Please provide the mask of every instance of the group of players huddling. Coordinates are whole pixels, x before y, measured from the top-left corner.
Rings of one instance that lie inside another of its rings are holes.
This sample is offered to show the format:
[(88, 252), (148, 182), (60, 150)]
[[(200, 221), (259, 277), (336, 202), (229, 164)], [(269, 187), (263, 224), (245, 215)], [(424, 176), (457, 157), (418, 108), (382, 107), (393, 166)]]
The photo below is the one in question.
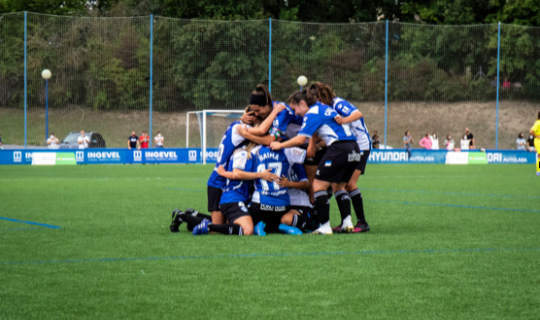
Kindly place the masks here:
[[(270, 233), (303, 234), (330, 234), (334, 232), (353, 233), (365, 232), (371, 230), (365, 219), (362, 196), (356, 184), (360, 175), (364, 174), (371, 147), (371, 140), (361, 112), (349, 102), (336, 96), (330, 87), (322, 83), (315, 83), (305, 90), (294, 93), (288, 98), (287, 103), (273, 101), (269, 90), (263, 85), (258, 85), (251, 95), (250, 102), (240, 120), (231, 124), (226, 131), (219, 146), (217, 163), (208, 181), (208, 209), (211, 215), (201, 213), (191, 209), (173, 211), (170, 227), (171, 232), (177, 232), (184, 221), (195, 236), (212, 232), (231, 235), (256, 235), (263, 236)], [(341, 215), (342, 223), (334, 228), (330, 227), (330, 205), (329, 198), (334, 194)], [(357, 225), (353, 225), (351, 217), (351, 202), (357, 217)]]

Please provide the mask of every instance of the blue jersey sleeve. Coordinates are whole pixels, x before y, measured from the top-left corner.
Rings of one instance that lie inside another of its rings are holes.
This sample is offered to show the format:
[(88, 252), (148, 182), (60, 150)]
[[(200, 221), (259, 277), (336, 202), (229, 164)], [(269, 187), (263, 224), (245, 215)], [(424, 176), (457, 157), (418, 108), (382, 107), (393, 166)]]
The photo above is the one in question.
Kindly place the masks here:
[(356, 107), (348, 102), (343, 100), (341, 101), (340, 101), (335, 105), (335, 109), (340, 115), (345, 117), (349, 116), (355, 111), (357, 111)]
[(279, 113), (278, 114), (273, 123), (272, 130), (272, 134), (275, 134), (279, 132), (286, 132), (287, 127), (290, 121), (291, 117), (288, 110), (286, 109), (284, 110), (283, 110)]
[(305, 171), (304, 166), (301, 164), (294, 164), (292, 167), (293, 174), (297, 175), (296, 176), (296, 182), (306, 181), (308, 180), (307, 175)]
[(298, 135), (305, 136), (309, 138), (311, 138), (313, 134), (317, 131), (322, 124), (322, 120), (320, 116), (317, 114), (311, 114), (307, 113), (304, 117), (302, 125), (299, 132), (298, 131)]

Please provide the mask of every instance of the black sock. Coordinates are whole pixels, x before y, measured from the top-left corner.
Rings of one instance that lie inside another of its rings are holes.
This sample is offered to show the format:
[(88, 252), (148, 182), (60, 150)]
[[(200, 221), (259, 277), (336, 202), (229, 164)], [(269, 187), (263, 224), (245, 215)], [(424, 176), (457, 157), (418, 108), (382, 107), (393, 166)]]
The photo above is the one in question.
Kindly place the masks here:
[(216, 232), (227, 235), (243, 235), (243, 230), (241, 226), (237, 224), (217, 224), (219, 225), (210, 224), (208, 227), (210, 232)]
[(212, 221), (212, 216), (210, 215), (198, 212), (196, 215), (196, 217), (198, 217), (209, 220), (210, 221)]
[(190, 231), (192, 231), (195, 226), (201, 223), (204, 219), (204, 218), (197, 216), (193, 216), (189, 214), (184, 214), (186, 213), (179, 215), (179, 218), (183, 220), (182, 221), (187, 223), (187, 229)]
[(335, 193), (335, 195), (336, 201), (338, 205), (342, 221), (347, 217), (351, 215), (351, 201), (348, 193), (344, 190), (340, 190)]
[(366, 221), (364, 213), (363, 201), (361, 193), (359, 189), (357, 189), (349, 193), (350, 198), (355, 211), (357, 217), (358, 223), (363, 224), (367, 223), (366, 222)]
[(333, 191), (332, 187), (330, 186), (326, 191), (328, 195), (328, 199), (331, 199), (334, 194)]
[(319, 227), (313, 223), (307, 216), (301, 215), (294, 215), (293, 218), (292, 226), (301, 229), (302, 231), (306, 230), (310, 230), (311, 231), (315, 230)]
[(314, 193), (315, 201), (315, 208), (317, 211), (317, 216), (320, 223), (323, 224), (329, 222), (330, 207), (328, 197), (327, 190), (322, 190), (324, 191), (319, 191)]

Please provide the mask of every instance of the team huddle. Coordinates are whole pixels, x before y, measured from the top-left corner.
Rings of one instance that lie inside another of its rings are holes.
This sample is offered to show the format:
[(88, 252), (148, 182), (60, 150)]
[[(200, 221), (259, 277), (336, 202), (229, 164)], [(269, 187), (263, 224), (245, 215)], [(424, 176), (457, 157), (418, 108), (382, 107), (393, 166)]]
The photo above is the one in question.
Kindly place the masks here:
[[(353, 233), (365, 232), (371, 230), (365, 219), (362, 196), (356, 184), (360, 175), (364, 174), (371, 147), (371, 140), (361, 112), (349, 102), (336, 96), (330, 87), (322, 83), (315, 83), (304, 91), (293, 93), (286, 102), (273, 101), (269, 90), (263, 85), (258, 85), (251, 95), (249, 105), (240, 119), (228, 127), (220, 142), (217, 163), (207, 183), (208, 211), (212, 214), (204, 214), (191, 209), (173, 211), (170, 232), (177, 232), (184, 221), (195, 236), (211, 232), (232, 235), (256, 235), (263, 236), (269, 233), (302, 234), (330, 234), (334, 232)], [(330, 225), (330, 198), (334, 195), (343, 221), (333, 229)], [(357, 224), (353, 226), (351, 204), (357, 216)]]

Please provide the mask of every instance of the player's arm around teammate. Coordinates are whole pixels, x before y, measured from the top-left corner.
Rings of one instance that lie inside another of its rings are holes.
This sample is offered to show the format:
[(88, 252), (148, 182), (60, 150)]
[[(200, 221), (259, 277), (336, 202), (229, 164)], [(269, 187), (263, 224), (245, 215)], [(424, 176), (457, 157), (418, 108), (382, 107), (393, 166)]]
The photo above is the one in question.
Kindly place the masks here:
[(353, 175), (357, 163), (360, 159), (360, 152), (355, 137), (347, 124), (343, 125), (338, 125), (334, 117), (338, 114), (330, 107), (318, 102), (318, 95), (316, 87), (312, 85), (307, 90), (293, 94), (289, 100), (297, 115), (303, 116), (304, 122), (298, 136), (282, 143), (276, 142), (270, 144), (273, 150), (301, 145), (307, 138), (311, 138), (315, 132), (319, 133), (329, 146), (319, 165), (313, 185), (315, 200), (315, 205), (321, 226), (313, 233), (320, 234), (333, 234), (330, 225), (330, 209), (328, 199), (327, 189), (332, 186), (340, 212), (342, 216), (350, 216), (350, 199), (344, 188)]

